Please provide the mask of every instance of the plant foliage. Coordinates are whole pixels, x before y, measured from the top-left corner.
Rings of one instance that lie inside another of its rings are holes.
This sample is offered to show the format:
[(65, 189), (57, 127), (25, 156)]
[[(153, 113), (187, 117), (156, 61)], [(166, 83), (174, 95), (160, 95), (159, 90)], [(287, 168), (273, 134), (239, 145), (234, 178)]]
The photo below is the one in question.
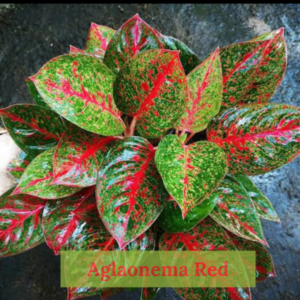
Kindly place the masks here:
[[(261, 174), (280, 167), (296, 157), (300, 149), (300, 108), (268, 102), (284, 76), (286, 65), (286, 47), (283, 28), (242, 43), (237, 43), (215, 50), (201, 62), (195, 53), (179, 40), (163, 35), (136, 15), (116, 30), (92, 23), (84, 50), (71, 46), (70, 52), (49, 61), (34, 75), (26, 79), (34, 104), (13, 105), (0, 111), (3, 122), (12, 138), (23, 151), (9, 166), (8, 170), (18, 181), (17, 186), (0, 197), (0, 258), (20, 253), (45, 242), (58, 256), (61, 250), (155, 250), (229, 250), (233, 251), (246, 250), (257, 251), (257, 282), (276, 275), (272, 260), (266, 248), (267, 242), (263, 234), (260, 218), (280, 221), (272, 205), (247, 176)], [(250, 289), (223, 288), (219, 289), (191, 289), (177, 288), (176, 292), (184, 299), (251, 299)], [(122, 289), (73, 288), (68, 290), (68, 299), (76, 299), (101, 293), (103, 299)], [(141, 291), (141, 299), (152, 299), (160, 289), (146, 288)]]

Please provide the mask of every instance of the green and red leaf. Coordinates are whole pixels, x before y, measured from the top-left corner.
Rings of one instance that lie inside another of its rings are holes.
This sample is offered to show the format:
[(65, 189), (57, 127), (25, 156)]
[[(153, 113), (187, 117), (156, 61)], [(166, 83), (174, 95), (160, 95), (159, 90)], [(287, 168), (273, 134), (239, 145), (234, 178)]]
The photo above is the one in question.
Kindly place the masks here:
[(183, 299), (188, 300), (197, 300), (201, 299), (210, 300), (232, 300), (230, 299), (239, 300), (251, 300), (251, 292), (249, 288), (237, 288), (231, 287), (233, 288), (227, 287), (229, 288), (176, 288), (174, 289), (179, 296)]
[(21, 194), (25, 194), (38, 197), (44, 199), (57, 199), (66, 197), (76, 193), (80, 190), (80, 188), (70, 187), (59, 185), (53, 185), (53, 160), (55, 148), (51, 148), (37, 156), (30, 164), (22, 175), (18, 184), (16, 188), (13, 193), (13, 195)]
[(276, 277), (276, 275), (273, 263), (271, 256), (265, 247), (259, 243), (246, 240), (235, 235), (229, 232), (227, 232), (234, 244), (237, 250), (242, 251), (255, 251), (256, 253), (256, 280), (257, 282), (261, 282), (270, 277)]
[(7, 170), (18, 182), (27, 167), (31, 162), (34, 159), (26, 153), (22, 151), (21, 151), (18, 156), (9, 163), (6, 170)]
[(160, 289), (160, 288), (149, 287), (147, 288), (142, 288), (141, 291), (141, 295), (140, 300), (151, 300), (155, 298)]
[(116, 107), (113, 98), (113, 83), (115, 79), (114, 75), (99, 59), (87, 55), (73, 54), (68, 54), (54, 58), (43, 66), (36, 75), (30, 77), (42, 97), (50, 107), (69, 121), (86, 130), (106, 136), (121, 134), (125, 126), (121, 118), (121, 114)]
[(190, 48), (181, 41), (175, 38), (169, 36), (161, 35), (163, 34), (158, 34), (161, 42), (164, 44), (164, 49), (175, 50), (179, 50), (180, 52), (180, 60), (187, 75), (189, 73), (202, 62), (200, 60), (197, 56)]
[[(208, 217), (203, 220), (195, 227), (191, 230), (185, 233), (164, 233), (161, 237), (159, 243), (159, 250), (164, 251), (234, 251), (236, 250), (234, 245), (224, 229)], [(182, 298), (187, 300), (210, 299), (224, 299), (251, 300), (250, 288), (175, 288), (175, 290)]]
[(98, 209), (102, 220), (108, 230), (117, 241), (121, 249), (139, 236), (149, 228), (154, 222), (162, 211), (164, 206), (164, 202), (167, 196), (164, 189), (163, 184), (154, 163), (154, 148), (148, 141), (140, 137), (129, 137), (115, 143), (108, 152), (98, 173), (97, 186), (96, 193)]
[(213, 143), (205, 141), (198, 142), (188, 145), (182, 144), (176, 135), (167, 135), (159, 143), (155, 156), (156, 165), (166, 188), (169, 193), (179, 205), (182, 212), (182, 217), (185, 218), (188, 212), (194, 207), (199, 204), (211, 194), (217, 187), (227, 173), (227, 165), (226, 156), (223, 150)]
[(204, 200), (198, 205), (194, 207), (189, 211), (184, 219), (182, 217), (182, 213), (180, 208), (178, 204), (171, 197), (171, 200), (167, 201), (165, 208), (161, 214), (158, 219), (158, 223), (161, 228), (165, 231), (170, 233), (185, 232), (190, 230), (196, 226), (197, 224), (208, 216), (214, 207), (218, 198), (216, 197), (214, 191), (208, 198)]
[(45, 204), (45, 202), (35, 197), (27, 195), (22, 195), (10, 196), (12, 190), (9, 190), (0, 197), (0, 257), (6, 257), (21, 253), (30, 249), (44, 242), (44, 239), (42, 227), (42, 214)]
[(262, 174), (280, 167), (289, 162), (299, 155), (300, 147), (300, 109), (289, 105), (281, 104), (261, 104), (259, 105), (248, 105), (241, 107), (228, 109), (216, 118), (212, 120), (208, 127), (207, 134), (208, 139), (223, 148), (227, 155), (229, 166), (230, 173), (244, 173), (248, 175), (253, 175)]
[(156, 138), (161, 136), (169, 129), (173, 127), (175, 123), (181, 116), (186, 105), (187, 95), (187, 83), (184, 71), (181, 64), (178, 51), (160, 50), (153, 50), (142, 53), (128, 62), (119, 73), (114, 84), (114, 95), (117, 106), (123, 112), (135, 118), (137, 122), (137, 129), (140, 135), (150, 138)]
[(93, 55), (102, 59), (103, 58), (106, 51), (108, 45), (110, 41), (114, 35), (116, 31), (113, 29), (105, 26), (99, 25), (92, 23), (88, 34), (85, 51)]
[(10, 135), (17, 145), (24, 151), (32, 156), (35, 156), (42, 152), (55, 146), (60, 138), (61, 134), (65, 131), (65, 127), (62, 121), (58, 115), (52, 111), (44, 107), (30, 104), (20, 104), (18, 105), (14, 105), (4, 109), (0, 109), (0, 115), (2, 118), (4, 124)]
[(82, 130), (79, 128), (74, 126), (67, 132), (63, 135), (56, 148), (54, 156), (54, 178), (53, 183), (56, 184), (75, 187), (84, 187), (91, 186), (96, 184), (97, 171), (104, 158), (108, 145), (116, 139), (113, 137), (104, 137)]
[(248, 42), (233, 44), (224, 48), (220, 49), (220, 55), (222, 64), (223, 76), (223, 99), (222, 108), (228, 108), (238, 105), (236, 104), (264, 103), (268, 102), (276, 90), (284, 75), (287, 63), (286, 58), (286, 46), (284, 38), (284, 30), (282, 28), (273, 32), (258, 37)]
[(222, 100), (222, 71), (218, 47), (213, 54), (212, 54), (205, 60), (187, 76), (188, 86), (188, 98), (187, 107), (177, 125), (177, 129), (186, 131), (192, 133), (198, 132), (204, 130), (207, 126), (210, 120), (219, 112)]
[(236, 235), (248, 240), (256, 241), (265, 245), (268, 245), (264, 237), (260, 221), (255, 209), (253, 202), (240, 182), (233, 176), (227, 175), (221, 183), (215, 193), (218, 199), (216, 204), (210, 215), (215, 221)]
[(152, 28), (136, 14), (135, 16), (125, 22), (116, 32), (110, 41), (108, 45), (105, 53), (104, 62), (116, 75), (119, 71), (130, 58), (134, 57), (138, 54), (147, 50), (154, 49), (162, 49), (163, 45), (160, 41), (157, 32)]
[(269, 200), (253, 183), (246, 175), (240, 174), (236, 174), (234, 178), (238, 179), (245, 189), (252, 200), (254, 204), (257, 213), (259, 217), (272, 221), (280, 222), (280, 220), (273, 206)]

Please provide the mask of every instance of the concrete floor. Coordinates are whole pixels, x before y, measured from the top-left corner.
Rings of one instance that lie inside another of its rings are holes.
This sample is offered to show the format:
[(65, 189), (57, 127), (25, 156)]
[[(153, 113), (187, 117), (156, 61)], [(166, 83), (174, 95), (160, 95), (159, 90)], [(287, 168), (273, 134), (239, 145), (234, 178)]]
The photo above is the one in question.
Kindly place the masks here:
[[(60, 54), (67, 53), (70, 44), (80, 48), (84, 46), (86, 36), (91, 22), (117, 28), (127, 19), (137, 13), (150, 24), (163, 33), (179, 38), (192, 48), (202, 59), (219, 45), (221, 47), (235, 42), (247, 40), (261, 33), (284, 26), (288, 48), (288, 66), (286, 76), (271, 102), (292, 104), (300, 107), (300, 5), (294, 4), (277, 5), (265, 4), (238, 5), (232, 4), (174, 4), (170, 5), (162, 4), (155, 5), (147, 4), (118, 5), (114, 4), (72, 5), (0, 5), (0, 68), (1, 72), (0, 89), (0, 108), (14, 103), (31, 102), (24, 80), (27, 76), (34, 74), (48, 60)], [(254, 300), (285, 300), (300, 299), (300, 157), (288, 165), (268, 174), (253, 179), (272, 202), (283, 223), (263, 222), (264, 231), (275, 263), (277, 278), (267, 280), (252, 290)], [(0, 261), (0, 300), (20, 299), (27, 300), (57, 300), (66, 299), (66, 291), (60, 288), (59, 275), (59, 257), (55, 257), (44, 244), (26, 253)], [(172, 290), (163, 289), (156, 299), (179, 299)], [(138, 293), (123, 293), (110, 299), (139, 299)]]

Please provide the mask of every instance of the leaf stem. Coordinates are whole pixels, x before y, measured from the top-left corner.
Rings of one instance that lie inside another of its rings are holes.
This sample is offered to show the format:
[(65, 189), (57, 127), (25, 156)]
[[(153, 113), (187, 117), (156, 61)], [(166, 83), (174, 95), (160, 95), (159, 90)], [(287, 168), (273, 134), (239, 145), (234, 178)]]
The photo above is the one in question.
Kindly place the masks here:
[(179, 135), (180, 138), (182, 136), (187, 132), (185, 130), (181, 131), (181, 133)]
[(185, 141), (185, 145), (195, 134), (196, 133), (191, 133), (187, 138)]
[(132, 136), (134, 135), (134, 131), (136, 126), (137, 119), (135, 116), (132, 120), (129, 130), (129, 132), (128, 136)]

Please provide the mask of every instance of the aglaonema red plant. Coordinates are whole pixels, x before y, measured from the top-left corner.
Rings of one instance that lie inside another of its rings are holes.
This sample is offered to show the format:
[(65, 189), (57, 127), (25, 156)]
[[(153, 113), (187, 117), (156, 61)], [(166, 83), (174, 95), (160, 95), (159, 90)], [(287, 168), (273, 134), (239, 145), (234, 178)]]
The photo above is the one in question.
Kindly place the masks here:
[[(275, 275), (273, 263), (267, 249), (268, 245), (262, 230), (260, 218), (279, 222), (279, 218), (270, 202), (251, 181), (248, 176), (263, 174), (289, 162), (300, 153), (300, 109), (289, 105), (268, 103), (284, 76), (286, 65), (286, 47), (283, 28), (264, 34), (247, 42), (237, 43), (214, 51), (202, 62), (184, 43), (172, 37), (164, 36), (136, 15), (116, 30), (92, 23), (84, 51), (71, 46), (70, 53), (59, 56), (46, 63), (37, 73), (26, 80), (35, 104), (16, 105), (0, 110), (3, 122), (13, 140), (24, 151), (7, 168), (17, 181), (17, 186), (3, 195), (0, 200), (0, 257), (7, 257), (30, 249), (44, 242), (59, 256), (61, 250), (182, 250), (202, 251), (225, 250), (237, 251), (244, 250), (256, 251), (257, 283)], [(176, 292), (184, 299), (251, 299), (250, 289), (223, 288), (219, 289), (175, 288)], [(104, 299), (122, 289), (69, 288), (68, 299), (75, 299), (98, 294)], [(160, 289), (148, 288), (141, 291), (141, 299), (152, 299)]]

